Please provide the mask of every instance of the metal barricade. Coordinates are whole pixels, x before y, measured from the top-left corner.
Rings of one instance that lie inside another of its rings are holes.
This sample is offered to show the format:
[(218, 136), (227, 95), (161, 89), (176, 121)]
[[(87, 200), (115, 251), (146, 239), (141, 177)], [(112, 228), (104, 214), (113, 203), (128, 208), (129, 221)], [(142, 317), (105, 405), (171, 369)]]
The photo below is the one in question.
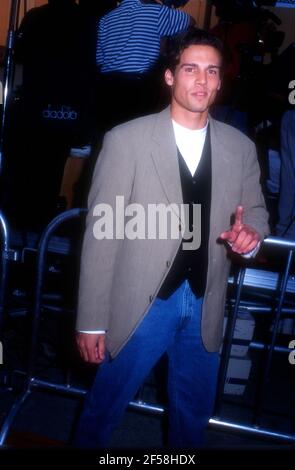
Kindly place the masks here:
[[(220, 415), (222, 406), (222, 399), (226, 378), (226, 374), (230, 358), (231, 348), (234, 342), (234, 330), (239, 309), (241, 306), (241, 296), (245, 281), (246, 268), (242, 267), (239, 271), (236, 283), (236, 295), (234, 301), (233, 312), (228, 322), (224, 342), (218, 385), (214, 418), (210, 419), (210, 425), (218, 429), (223, 430), (227, 429), (236, 432), (245, 432), (256, 436), (275, 439), (287, 442), (295, 442), (295, 434), (289, 434), (270, 429), (260, 427), (260, 420), (263, 408), (263, 400), (269, 379), (274, 352), (290, 353), (291, 349), (276, 345), (276, 341), (278, 333), (279, 324), (282, 314), (287, 288), (289, 278), (294, 257), (295, 241), (290, 241), (282, 238), (274, 237), (268, 237), (264, 242), (264, 247), (273, 248), (279, 248), (280, 252), (287, 253), (286, 262), (283, 270), (281, 274), (281, 280), (278, 276), (276, 291), (277, 297), (276, 304), (269, 308), (264, 306), (257, 306), (259, 310), (267, 314), (274, 311), (274, 319), (270, 342), (267, 344), (251, 341), (248, 347), (266, 352), (264, 372), (253, 412), (253, 417), (251, 425), (241, 423), (237, 423), (220, 419)], [(288, 308), (286, 312), (295, 316), (295, 308), (292, 309)], [(255, 305), (249, 308), (255, 311)]]
[(46, 264), (46, 258), (49, 242), (52, 235), (61, 224), (80, 217), (86, 213), (86, 209), (72, 209), (62, 213), (53, 219), (45, 229), (41, 237), (38, 248), (37, 265), (34, 302), (33, 309), (33, 320), (29, 359), (28, 369), (24, 388), (21, 394), (12, 407), (6, 417), (0, 429), (0, 446), (4, 445), (8, 433), (16, 416), (30, 395), (33, 389), (43, 389), (74, 395), (85, 395), (87, 390), (77, 389), (69, 384), (61, 385), (52, 383), (48, 381), (40, 380), (35, 376), (35, 365), (38, 340), (38, 336), (40, 325), (42, 301), (42, 292), (44, 280)]

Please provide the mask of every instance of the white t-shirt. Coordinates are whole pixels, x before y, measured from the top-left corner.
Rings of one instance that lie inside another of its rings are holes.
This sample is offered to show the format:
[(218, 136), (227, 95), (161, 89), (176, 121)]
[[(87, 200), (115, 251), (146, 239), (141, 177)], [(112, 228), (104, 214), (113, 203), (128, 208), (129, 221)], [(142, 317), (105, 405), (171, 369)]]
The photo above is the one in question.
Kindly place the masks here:
[(204, 128), (195, 130), (187, 129), (189, 128), (184, 127), (172, 120), (176, 143), (179, 150), (186, 163), (187, 166), (193, 177), (200, 161), (204, 145), (208, 127), (208, 120)]

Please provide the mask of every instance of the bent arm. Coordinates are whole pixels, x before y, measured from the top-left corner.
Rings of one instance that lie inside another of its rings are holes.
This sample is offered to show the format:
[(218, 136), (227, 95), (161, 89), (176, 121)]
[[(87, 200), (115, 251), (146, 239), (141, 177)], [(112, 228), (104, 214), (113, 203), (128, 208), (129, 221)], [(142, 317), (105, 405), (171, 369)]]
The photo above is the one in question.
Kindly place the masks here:
[[(120, 240), (116, 239), (114, 230), (113, 235), (109, 233), (108, 238), (100, 239), (96, 238), (95, 224), (97, 220), (98, 208), (101, 204), (110, 208), (109, 216), (112, 210), (115, 215), (116, 199), (118, 195), (123, 196), (126, 204), (128, 204), (132, 185), (134, 170), (128, 154), (125, 150), (126, 145), (121, 141), (116, 132), (112, 131), (106, 135), (103, 146), (96, 165), (88, 200), (89, 210), (86, 221), (86, 227), (82, 249), (78, 305), (78, 311), (76, 327), (77, 331), (108, 330), (110, 310), (110, 296), (115, 263)], [(113, 218), (109, 221), (105, 218), (107, 225), (113, 225)]]

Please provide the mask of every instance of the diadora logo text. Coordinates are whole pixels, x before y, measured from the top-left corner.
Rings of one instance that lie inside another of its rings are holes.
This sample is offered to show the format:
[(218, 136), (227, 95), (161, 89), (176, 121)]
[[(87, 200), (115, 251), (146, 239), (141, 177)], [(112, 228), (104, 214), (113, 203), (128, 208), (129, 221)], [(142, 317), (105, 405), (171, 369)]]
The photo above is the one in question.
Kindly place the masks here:
[(42, 114), (43, 118), (47, 119), (62, 120), (76, 120), (78, 117), (78, 113), (73, 109), (70, 106), (62, 105), (58, 108), (54, 109), (51, 104), (48, 104), (47, 108), (45, 108), (42, 112)]

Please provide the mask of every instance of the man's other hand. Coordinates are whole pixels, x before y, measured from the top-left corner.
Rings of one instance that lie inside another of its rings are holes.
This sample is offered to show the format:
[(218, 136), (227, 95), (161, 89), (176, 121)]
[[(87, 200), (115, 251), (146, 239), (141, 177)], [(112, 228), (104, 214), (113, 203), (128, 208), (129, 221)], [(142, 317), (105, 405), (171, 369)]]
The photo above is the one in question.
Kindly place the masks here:
[(250, 252), (256, 248), (257, 244), (261, 241), (261, 237), (257, 231), (251, 227), (243, 223), (243, 212), (244, 210), (242, 206), (237, 206), (235, 214), (235, 220), (230, 230), (221, 233), (220, 238), (225, 241), (230, 245), (233, 252), (240, 254), (246, 254)]
[(77, 332), (76, 335), (76, 340), (79, 351), (82, 358), (85, 362), (96, 364), (100, 364), (104, 360), (105, 356), (105, 334), (92, 334)]

